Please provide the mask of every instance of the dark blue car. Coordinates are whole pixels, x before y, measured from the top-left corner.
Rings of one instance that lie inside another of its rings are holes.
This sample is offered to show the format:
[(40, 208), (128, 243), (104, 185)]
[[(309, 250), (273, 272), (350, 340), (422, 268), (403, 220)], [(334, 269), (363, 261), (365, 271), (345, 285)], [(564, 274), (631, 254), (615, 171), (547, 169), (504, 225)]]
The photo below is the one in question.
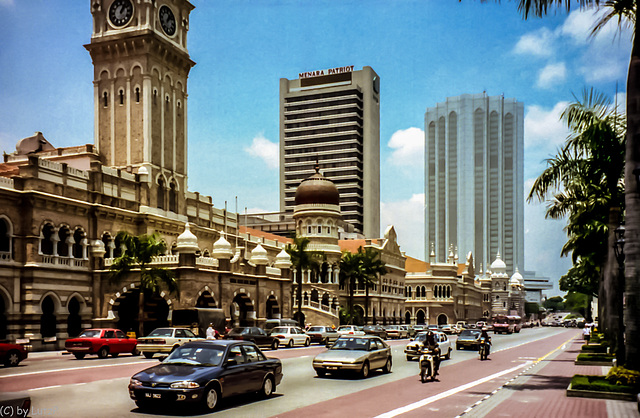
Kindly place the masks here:
[(139, 372), (132, 377), (129, 384), (130, 396), (141, 409), (165, 403), (178, 404), (183, 403), (201, 407), (206, 411), (214, 410), (218, 405), (221, 398), (248, 393), (257, 392), (268, 398), (282, 379), (282, 365), (279, 359), (267, 358), (254, 343), (246, 341), (226, 340), (204, 340), (185, 343), (174, 351), (160, 364)]

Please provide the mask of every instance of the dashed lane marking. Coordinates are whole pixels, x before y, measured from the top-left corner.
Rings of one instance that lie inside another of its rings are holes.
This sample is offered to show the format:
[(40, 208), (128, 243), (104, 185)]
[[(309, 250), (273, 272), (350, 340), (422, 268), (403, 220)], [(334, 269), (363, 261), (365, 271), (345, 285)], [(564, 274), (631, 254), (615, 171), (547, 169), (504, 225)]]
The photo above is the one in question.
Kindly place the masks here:
[(119, 363), (98, 365), (94, 365), (78, 367), (59, 369), (48, 370), (19, 373), (7, 375), (1, 375), (0, 379), (6, 378), (17, 377), (32, 375), (51, 373), (68, 371), (72, 371), (86, 369), (92, 369), (105, 367), (122, 366), (133, 365), (137, 364), (144, 365), (150, 363), (157, 363), (158, 361), (149, 360), (149, 361), (130, 362), (124, 363)]

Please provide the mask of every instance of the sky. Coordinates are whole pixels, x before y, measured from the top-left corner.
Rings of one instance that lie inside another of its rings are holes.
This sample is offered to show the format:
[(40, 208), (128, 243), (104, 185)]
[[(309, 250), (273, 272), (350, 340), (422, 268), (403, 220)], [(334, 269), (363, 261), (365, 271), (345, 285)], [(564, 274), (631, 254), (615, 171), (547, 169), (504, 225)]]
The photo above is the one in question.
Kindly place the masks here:
[[(188, 79), (188, 190), (211, 196), (215, 206), (235, 210), (236, 198), (239, 212), (279, 211), (279, 78), (296, 79), (301, 72), (351, 65), (357, 70), (370, 65), (381, 78), (380, 144), (381, 184), (381, 235), (388, 225), (395, 225), (401, 249), (410, 256), (424, 260), (424, 110), (455, 95), (483, 93), (517, 99), (525, 104), (525, 194), (529, 192), (534, 179), (546, 168), (545, 159), (554, 155), (569, 133), (558, 118), (565, 107), (592, 86), (623, 105), (632, 31), (609, 24), (597, 37), (588, 37), (598, 10), (561, 10), (544, 18), (521, 19), (516, 2), (481, 2), (477, 0), (281, 0), (191, 0), (195, 7), (189, 21), (188, 50), (196, 64)], [(91, 41), (92, 19), (89, 0), (0, 0), (0, 151), (11, 154), (19, 140), (39, 130), (56, 148), (93, 143), (93, 71), (90, 56), (83, 46)], [(525, 266), (517, 267), (557, 281), (571, 266), (570, 260), (559, 255), (566, 238), (563, 221), (545, 220), (545, 203), (525, 203)]]

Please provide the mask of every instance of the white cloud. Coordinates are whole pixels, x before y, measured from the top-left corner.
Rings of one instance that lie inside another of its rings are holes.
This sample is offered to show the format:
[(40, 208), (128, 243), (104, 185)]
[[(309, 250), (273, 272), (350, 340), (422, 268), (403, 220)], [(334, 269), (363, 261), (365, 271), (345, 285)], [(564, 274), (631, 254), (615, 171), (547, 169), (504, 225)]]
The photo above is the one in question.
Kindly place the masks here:
[(559, 27), (560, 33), (569, 37), (577, 44), (586, 44), (593, 28), (594, 24), (602, 14), (592, 9), (587, 9), (585, 10), (576, 10), (570, 13), (563, 25)]
[(262, 159), (271, 170), (279, 167), (279, 149), (278, 144), (270, 141), (260, 134), (258, 136), (254, 137), (251, 146), (244, 148), (245, 152), (255, 157)]
[(540, 29), (523, 35), (518, 41), (513, 50), (514, 53), (524, 55), (531, 55), (539, 57), (547, 57), (553, 54), (556, 36), (552, 31), (544, 27)]
[(541, 88), (545, 88), (546, 89), (551, 88), (565, 81), (567, 71), (566, 66), (564, 62), (558, 63), (552, 63), (548, 64), (540, 71), (538, 75), (538, 79), (536, 85)]
[(424, 248), (424, 210), (425, 194), (413, 194), (411, 198), (406, 200), (391, 202), (381, 202), (381, 232), (385, 230), (388, 225), (393, 225), (398, 235), (398, 242), (402, 250), (408, 255), (423, 260), (425, 255)]
[(399, 130), (394, 133), (388, 143), (388, 146), (394, 150), (389, 157), (389, 162), (393, 165), (401, 167), (423, 167), (424, 161), (424, 130), (412, 127), (404, 130)]
[(569, 132), (565, 125), (560, 121), (560, 115), (570, 103), (562, 101), (557, 103), (553, 108), (549, 110), (537, 105), (531, 105), (527, 107), (524, 124), (524, 132), (525, 148), (527, 149), (543, 147), (548, 148), (553, 152), (557, 146), (565, 142)]
[(14, 5), (14, 0), (0, 0), (0, 6), (9, 7)]

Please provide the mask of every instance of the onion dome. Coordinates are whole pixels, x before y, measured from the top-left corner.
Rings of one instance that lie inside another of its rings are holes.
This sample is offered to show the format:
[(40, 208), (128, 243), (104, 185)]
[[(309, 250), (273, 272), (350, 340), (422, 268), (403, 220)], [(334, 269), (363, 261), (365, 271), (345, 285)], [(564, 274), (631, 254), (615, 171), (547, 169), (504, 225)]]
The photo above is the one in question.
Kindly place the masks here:
[(512, 276), (510, 280), (510, 285), (513, 286), (523, 286), (524, 282), (524, 278), (523, 277), (519, 272), (517, 266), (515, 272)]
[(91, 254), (95, 257), (101, 257), (105, 255), (106, 251), (104, 243), (102, 240), (96, 239), (97, 240), (93, 240), (91, 244), (90, 249)]
[(274, 267), (282, 269), (286, 269), (290, 268), (292, 264), (290, 255), (283, 249), (276, 257), (276, 261), (275, 262)]
[(260, 245), (262, 244), (259, 244), (252, 250), (251, 255), (250, 262), (256, 265), (267, 265), (269, 261), (267, 255), (267, 251)]
[(46, 140), (41, 132), (36, 132), (33, 136), (21, 139), (16, 145), (16, 154), (21, 155), (25, 155), (35, 153), (42, 151), (54, 150), (55, 148)]
[(326, 178), (320, 173), (318, 164), (316, 167), (316, 173), (306, 179), (303, 180), (296, 190), (295, 199), (295, 205), (314, 204), (339, 205), (339, 193), (337, 188), (333, 182)]
[(505, 262), (501, 259), (499, 252), (498, 252), (496, 256), (496, 257), (495, 261), (491, 264), (490, 269), (495, 272), (501, 272), (501, 270), (506, 270), (506, 266)]
[(196, 253), (199, 249), (197, 237), (190, 231), (190, 227), (188, 221), (185, 225), (185, 229), (183, 233), (178, 236), (177, 241), (177, 246), (176, 251), (180, 253)]
[(233, 251), (230, 243), (222, 236), (214, 243), (212, 253), (212, 257), (218, 259), (231, 259), (233, 255)]

